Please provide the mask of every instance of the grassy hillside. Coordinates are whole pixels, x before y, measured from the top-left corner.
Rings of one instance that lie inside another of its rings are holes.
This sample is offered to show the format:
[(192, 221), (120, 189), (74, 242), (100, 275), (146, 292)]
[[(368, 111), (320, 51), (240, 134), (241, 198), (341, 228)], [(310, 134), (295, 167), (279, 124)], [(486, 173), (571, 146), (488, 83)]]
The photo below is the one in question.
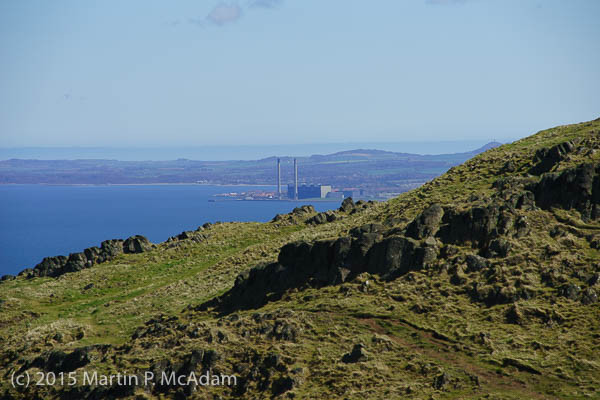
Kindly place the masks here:
[[(314, 211), (300, 210), (267, 223), (223, 223), (190, 233), (187, 239), (169, 241), (141, 254), (124, 254), (111, 261), (55, 278), (17, 279), (0, 283), (0, 393), (9, 398), (274, 398), (489, 398), (506, 399), (600, 398), (600, 306), (596, 298), (600, 288), (600, 177), (600, 119), (586, 123), (557, 127), (483, 153), (421, 187), (385, 203), (362, 203), (337, 211), (335, 221), (314, 220)], [(12, 373), (44, 371), (118, 373), (213, 371), (239, 377), (235, 387), (83, 386), (34, 386), (16, 391), (9, 385)], [(313, 249), (341, 241), (353, 244), (339, 269), (345, 278), (322, 278), (305, 271), (334, 263), (336, 254), (324, 261), (313, 257), (296, 265), (281, 247), (290, 242)], [(364, 263), (353, 264), (352, 250), (364, 246)], [(413, 250), (382, 247), (387, 243), (402, 243)], [(248, 309), (247, 296), (256, 296), (257, 307)], [(444, 216), (434, 217), (423, 210), (436, 210)], [(77, 362), (60, 362), (77, 353)], [(270, 281), (270, 270), (277, 271), (277, 280)], [(407, 262), (397, 260), (410, 253)]]

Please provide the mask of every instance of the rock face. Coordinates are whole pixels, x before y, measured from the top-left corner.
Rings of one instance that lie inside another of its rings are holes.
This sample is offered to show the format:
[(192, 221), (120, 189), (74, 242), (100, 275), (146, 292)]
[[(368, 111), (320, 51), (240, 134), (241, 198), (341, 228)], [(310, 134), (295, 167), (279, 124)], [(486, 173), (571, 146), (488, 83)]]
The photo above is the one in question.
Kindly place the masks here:
[(443, 209), (439, 204), (434, 204), (426, 209), (410, 224), (408, 226), (406, 230), (406, 235), (415, 239), (422, 239), (434, 235), (438, 232), (444, 213)]
[(352, 198), (350, 197), (348, 197), (343, 200), (339, 209), (339, 211), (345, 212), (349, 212), (355, 209), (355, 204)]
[(46, 257), (32, 269), (23, 270), (19, 275), (30, 278), (37, 277), (57, 277), (66, 273), (79, 271), (97, 264), (108, 261), (123, 253), (140, 253), (152, 249), (152, 245), (145, 236), (137, 235), (131, 237), (124, 241), (120, 239), (115, 239), (103, 241), (99, 247), (86, 248), (83, 252), (70, 254), (68, 257), (62, 256)]
[(131, 237), (124, 241), (123, 246), (123, 250), (125, 254), (132, 253), (141, 253), (150, 250), (152, 247), (152, 245), (145, 236), (137, 235)]
[(313, 287), (320, 287), (342, 283), (364, 272), (380, 275), (384, 279), (394, 279), (412, 270), (418, 270), (436, 259), (438, 251), (435, 245), (396, 235), (383, 238), (383, 226), (376, 224), (368, 224), (352, 230), (352, 236), (312, 242), (296, 242), (287, 244), (281, 248), (277, 262), (256, 267), (244, 272), (237, 277), (233, 288), (222, 296), (200, 305), (198, 309), (203, 310), (215, 306), (225, 313), (238, 309), (248, 309), (260, 307), (269, 301), (280, 298), (284, 292), (292, 288)]
[(552, 173), (544, 174), (539, 182), (529, 187), (535, 196), (535, 201), (538, 206), (543, 209), (549, 209), (553, 207), (559, 207), (569, 210), (574, 209), (580, 212), (584, 220), (595, 219), (600, 218), (600, 167), (589, 164), (582, 164), (575, 168), (567, 169), (560, 173)]
[(533, 160), (535, 164), (529, 171), (532, 175), (539, 175), (549, 171), (558, 163), (566, 158), (567, 154), (573, 151), (575, 145), (570, 141), (561, 143), (550, 148), (546, 148), (538, 150)]
[(323, 212), (319, 213), (306, 221), (309, 224), (318, 225), (323, 224), (328, 222), (332, 222), (338, 219), (337, 215), (332, 211), (325, 211), (327, 212)]
[(342, 360), (345, 363), (350, 363), (363, 362), (368, 360), (368, 356), (365, 350), (365, 346), (359, 343), (354, 346), (351, 352), (343, 355)]

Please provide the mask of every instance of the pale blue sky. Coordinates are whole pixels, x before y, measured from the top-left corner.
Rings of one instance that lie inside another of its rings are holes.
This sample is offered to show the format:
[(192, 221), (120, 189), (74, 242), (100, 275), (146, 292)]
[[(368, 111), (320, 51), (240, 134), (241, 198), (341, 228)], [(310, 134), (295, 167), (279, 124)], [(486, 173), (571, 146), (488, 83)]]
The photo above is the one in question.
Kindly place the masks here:
[(0, 147), (29, 146), (158, 146), (271, 144), (499, 139), (518, 138), (550, 126), (600, 118), (600, 0), (345, 0), (119, 1), (7, 0), (0, 2)]

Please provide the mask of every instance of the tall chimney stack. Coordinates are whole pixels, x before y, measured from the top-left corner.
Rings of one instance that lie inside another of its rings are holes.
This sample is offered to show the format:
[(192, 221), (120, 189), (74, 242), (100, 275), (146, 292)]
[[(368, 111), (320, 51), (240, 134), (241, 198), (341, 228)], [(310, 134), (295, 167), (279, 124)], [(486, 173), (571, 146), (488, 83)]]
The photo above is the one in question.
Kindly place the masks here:
[(281, 199), (281, 175), (280, 162), (280, 158), (277, 158), (277, 197), (280, 201)]
[(294, 199), (297, 200), (298, 200), (298, 169), (297, 160), (295, 157), (294, 162)]

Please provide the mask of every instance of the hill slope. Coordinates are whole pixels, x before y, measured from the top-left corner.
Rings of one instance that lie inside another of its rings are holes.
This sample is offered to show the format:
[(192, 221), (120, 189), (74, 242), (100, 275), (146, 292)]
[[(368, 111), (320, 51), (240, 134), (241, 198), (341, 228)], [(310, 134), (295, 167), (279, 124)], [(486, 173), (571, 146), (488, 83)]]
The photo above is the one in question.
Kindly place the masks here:
[[(263, 224), (229, 223), (203, 227), (138, 254), (124, 254), (81, 271), (50, 277), (19, 278), (0, 283), (0, 392), (8, 398), (134, 398), (375, 398), (587, 398), (600, 396), (597, 384), (600, 373), (600, 308), (597, 297), (600, 282), (600, 119), (586, 123), (557, 127), (483, 153), (421, 187), (385, 203), (344, 203), (337, 213), (317, 214), (308, 207)], [(208, 386), (139, 384), (31, 386), (21, 390), (10, 388), (10, 376), (41, 371), (114, 373), (190, 376), (190, 372), (235, 375), (237, 385)]]

